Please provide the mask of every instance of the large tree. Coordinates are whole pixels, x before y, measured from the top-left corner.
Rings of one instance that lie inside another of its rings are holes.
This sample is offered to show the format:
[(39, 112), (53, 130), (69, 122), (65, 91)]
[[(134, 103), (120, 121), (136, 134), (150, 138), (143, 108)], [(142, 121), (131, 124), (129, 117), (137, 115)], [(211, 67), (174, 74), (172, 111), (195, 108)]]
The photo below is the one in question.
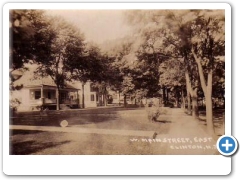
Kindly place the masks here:
[(81, 57), (84, 51), (84, 41), (82, 33), (75, 27), (69, 23), (62, 19), (58, 17), (50, 17), (45, 20), (49, 22), (49, 27), (46, 31), (46, 37), (39, 39), (39, 40), (44, 48), (40, 48), (40, 47), (36, 49), (36, 53), (38, 54), (38, 58), (35, 62), (39, 64), (39, 68), (37, 69), (36, 73), (41, 76), (50, 76), (56, 85), (57, 87), (56, 97), (57, 101), (57, 110), (61, 109), (60, 108), (59, 95), (59, 90), (66, 85), (66, 80), (70, 80), (70, 74), (67, 67), (69, 63), (76, 61), (80, 57)]
[(119, 92), (123, 93), (125, 101), (127, 96), (131, 96), (133, 98), (140, 100), (145, 97), (150, 97), (159, 96), (160, 89), (159, 82), (159, 72), (156, 68), (157, 64), (160, 64), (162, 60), (161, 56), (154, 52), (150, 44), (143, 39), (135, 41), (135, 38), (131, 37), (132, 38), (127, 37), (123, 40), (122, 38), (122, 44), (118, 46), (118, 48), (115, 61), (113, 65), (118, 71), (118, 75), (119, 83), (116, 83)]
[(71, 71), (71, 73), (70, 77), (75, 80), (82, 82), (82, 106), (84, 109), (84, 86), (87, 81), (91, 81), (91, 86), (100, 94), (103, 96), (102, 98), (104, 102), (103, 102), (106, 106), (107, 102), (107, 88), (109, 87), (110, 83), (110, 82), (114, 80), (114, 72), (111, 63), (113, 59), (109, 56), (103, 53), (98, 46), (92, 43), (87, 43), (84, 50), (79, 56), (73, 55), (76, 57), (74, 61), (68, 61), (67, 68), (70, 73)]
[(204, 11), (196, 12), (196, 18), (192, 25), (193, 34), (192, 41), (192, 45), (191, 52), (197, 64), (200, 78), (201, 85), (206, 101), (206, 115), (208, 131), (212, 134), (214, 132), (213, 117), (212, 95), (213, 79), (213, 75), (219, 62), (221, 62), (221, 57), (225, 55), (225, 18), (223, 10), (216, 10), (214, 11)]
[(9, 48), (10, 52), (9, 57), (9, 63), (11, 83), (10, 88), (12, 89), (16, 88), (11, 85), (16, 79), (15, 70), (22, 71), (28, 70), (25, 65), (33, 60), (38, 61), (38, 60), (49, 56), (48, 50), (51, 46), (50, 43), (46, 42), (46, 38), (50, 41), (52, 33), (49, 31), (50, 25), (48, 21), (46, 21), (46, 16), (44, 11), (38, 10), (12, 10), (8, 13), (10, 13), (10, 17), (9, 24), (10, 22), (9, 31), (10, 36), (9, 38), (10, 44), (9, 42), (10, 47)]

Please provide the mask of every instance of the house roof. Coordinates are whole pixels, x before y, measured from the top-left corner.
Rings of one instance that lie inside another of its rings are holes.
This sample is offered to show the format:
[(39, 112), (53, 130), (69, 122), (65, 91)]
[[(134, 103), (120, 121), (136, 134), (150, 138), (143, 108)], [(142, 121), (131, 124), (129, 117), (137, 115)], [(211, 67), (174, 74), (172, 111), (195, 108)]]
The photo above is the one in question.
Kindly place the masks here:
[[(24, 87), (35, 87), (43, 85), (47, 86), (56, 87), (56, 85), (50, 76), (46, 77), (35, 77), (34, 72), (35, 68), (34, 67), (30, 69), (29, 70), (29, 71), (24, 72), (21, 77), (17, 80), (13, 82), (13, 85), (16, 86), (20, 86), (22, 85)], [(80, 88), (79, 83), (73, 83), (67, 82), (64, 89), (70, 89), (79, 90)]]
[[(47, 86), (56, 87), (56, 85), (53, 80), (49, 77), (45, 77), (40, 79), (26, 78), (27, 77), (23, 75), (23, 76), (16, 81), (14, 83), (15, 86), (19, 86), (23, 85), (23, 87), (31, 87), (44, 85)], [(78, 85), (70, 83), (66, 83), (64, 89), (76, 89), (74, 90), (80, 89)]]

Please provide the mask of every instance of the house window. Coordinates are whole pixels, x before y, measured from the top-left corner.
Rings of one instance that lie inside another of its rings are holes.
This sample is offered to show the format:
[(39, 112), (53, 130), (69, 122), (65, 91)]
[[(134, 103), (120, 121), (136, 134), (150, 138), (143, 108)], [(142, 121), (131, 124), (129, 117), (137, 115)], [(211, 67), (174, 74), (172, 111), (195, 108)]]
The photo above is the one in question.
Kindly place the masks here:
[(96, 100), (98, 103), (98, 95), (96, 95)]
[(35, 91), (35, 99), (40, 99), (41, 97), (41, 92), (39, 91)]
[(49, 100), (50, 98), (51, 100), (51, 92), (48, 92), (47, 96)]
[(91, 98), (90, 96), (92, 102), (93, 100), (94, 102), (94, 94), (91, 94)]

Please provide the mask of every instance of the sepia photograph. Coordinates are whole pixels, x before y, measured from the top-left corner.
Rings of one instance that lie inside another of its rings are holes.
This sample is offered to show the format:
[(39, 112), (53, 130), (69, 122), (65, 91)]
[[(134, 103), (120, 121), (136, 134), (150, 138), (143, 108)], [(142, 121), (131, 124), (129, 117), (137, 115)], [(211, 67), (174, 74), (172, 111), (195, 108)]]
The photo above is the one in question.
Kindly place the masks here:
[(9, 16), (9, 155), (219, 155), (216, 145), (218, 138), (225, 134), (225, 9), (219, 9), (79, 9), (9, 9)]

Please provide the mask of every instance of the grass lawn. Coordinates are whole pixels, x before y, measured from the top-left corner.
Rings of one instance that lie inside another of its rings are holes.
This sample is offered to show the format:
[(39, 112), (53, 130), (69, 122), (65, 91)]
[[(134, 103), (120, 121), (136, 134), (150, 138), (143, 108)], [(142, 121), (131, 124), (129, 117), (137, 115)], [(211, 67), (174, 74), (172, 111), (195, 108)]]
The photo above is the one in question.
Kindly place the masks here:
[[(131, 141), (131, 139), (136, 138), (127, 135), (114, 135), (92, 134), (88, 134), (68, 132), (52, 132), (38, 131), (16, 130), (10, 130), (10, 154), (69, 154), (73, 154), (77, 155), (86, 154), (159, 154), (165, 154), (166, 148), (164, 144), (156, 143), (152, 143), (152, 144), (141, 141), (142, 136), (138, 137), (139, 141)], [(169, 116), (160, 116), (159, 121), (154, 123), (148, 121), (145, 109), (143, 108), (132, 108), (128, 109), (124, 108), (105, 108), (101, 109), (78, 110), (72, 111), (48, 111), (45, 116), (39, 116), (39, 112), (25, 113), (20, 113), (12, 119), (11, 124), (43, 126), (59, 126), (59, 120), (67, 119), (70, 127), (91, 128), (104, 129), (129, 130), (154, 131), (160, 134), (167, 134), (170, 127), (171, 121), (168, 121)]]

